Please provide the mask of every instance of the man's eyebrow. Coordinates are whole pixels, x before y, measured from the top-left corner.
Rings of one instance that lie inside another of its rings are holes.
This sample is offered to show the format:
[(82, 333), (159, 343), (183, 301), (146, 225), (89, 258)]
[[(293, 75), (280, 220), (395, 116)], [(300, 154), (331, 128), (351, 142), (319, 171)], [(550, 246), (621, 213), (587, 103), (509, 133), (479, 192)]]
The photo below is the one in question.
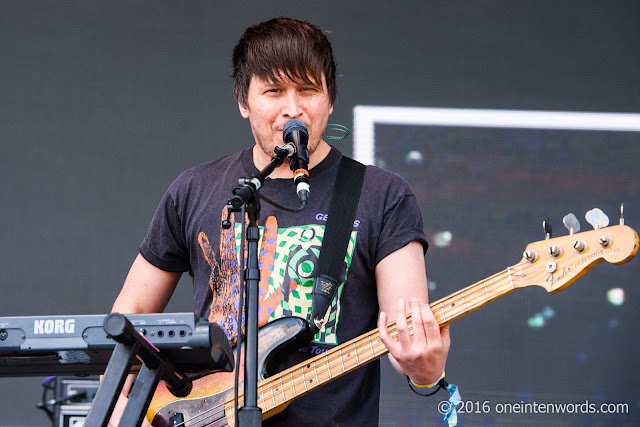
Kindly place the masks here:
[(276, 81), (260, 81), (259, 86), (262, 87), (279, 87), (284, 86), (290, 84), (296, 85), (302, 87), (311, 87), (320, 90), (325, 90), (321, 84), (316, 83), (312, 80), (305, 81), (303, 80), (297, 80), (281, 79)]

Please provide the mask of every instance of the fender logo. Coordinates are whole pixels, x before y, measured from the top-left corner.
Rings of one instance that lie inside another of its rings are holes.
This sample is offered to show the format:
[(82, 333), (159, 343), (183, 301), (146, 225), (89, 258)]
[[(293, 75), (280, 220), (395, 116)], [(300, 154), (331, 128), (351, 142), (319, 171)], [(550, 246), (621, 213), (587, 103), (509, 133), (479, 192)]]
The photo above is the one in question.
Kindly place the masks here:
[(546, 280), (546, 282), (551, 284), (551, 289), (555, 285), (561, 281), (571, 273), (571, 267), (564, 267), (562, 270), (561, 274), (558, 275), (550, 274)]
[[(599, 258), (610, 253), (616, 253), (620, 251), (620, 248), (608, 248), (594, 253), (577, 262), (572, 266), (579, 271), (583, 265), (590, 262), (595, 259)], [(557, 284), (565, 279), (572, 271), (572, 267), (564, 267), (560, 273), (556, 272), (549, 274), (546, 280), (546, 283), (550, 284), (552, 288)]]

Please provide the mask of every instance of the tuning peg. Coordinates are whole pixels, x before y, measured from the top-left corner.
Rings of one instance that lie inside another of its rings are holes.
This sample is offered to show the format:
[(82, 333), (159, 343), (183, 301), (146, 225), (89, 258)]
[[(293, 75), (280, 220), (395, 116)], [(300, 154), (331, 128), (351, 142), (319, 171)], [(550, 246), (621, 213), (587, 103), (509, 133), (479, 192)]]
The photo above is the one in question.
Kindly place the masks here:
[(606, 227), (609, 223), (609, 219), (607, 215), (598, 208), (594, 208), (587, 212), (585, 216), (586, 220), (592, 225), (595, 230)]
[(545, 235), (545, 239), (547, 240), (551, 238), (552, 234), (552, 228), (550, 223), (549, 218), (545, 218), (547, 219), (543, 220), (543, 227)]
[(576, 232), (580, 231), (580, 223), (576, 217), (573, 213), (568, 213), (563, 219), (563, 223), (565, 227), (569, 230), (570, 235), (574, 234)]

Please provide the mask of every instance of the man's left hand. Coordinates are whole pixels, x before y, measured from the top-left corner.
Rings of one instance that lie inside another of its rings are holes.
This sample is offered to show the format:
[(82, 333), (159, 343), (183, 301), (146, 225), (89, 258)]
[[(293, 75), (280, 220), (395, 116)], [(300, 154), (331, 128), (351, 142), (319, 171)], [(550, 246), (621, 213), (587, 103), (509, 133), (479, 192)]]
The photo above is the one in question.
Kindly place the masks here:
[[(392, 364), (397, 371), (408, 376), (413, 383), (419, 385), (430, 385), (436, 383), (444, 371), (450, 345), (449, 324), (440, 327), (428, 304), (420, 304), (416, 298), (411, 298), (408, 304), (402, 299), (397, 302), (396, 325), (397, 337), (394, 339), (388, 329), (387, 327), (388, 315), (381, 311), (378, 323), (380, 338), (390, 352), (389, 357)], [(407, 323), (407, 312), (411, 313), (412, 334)]]

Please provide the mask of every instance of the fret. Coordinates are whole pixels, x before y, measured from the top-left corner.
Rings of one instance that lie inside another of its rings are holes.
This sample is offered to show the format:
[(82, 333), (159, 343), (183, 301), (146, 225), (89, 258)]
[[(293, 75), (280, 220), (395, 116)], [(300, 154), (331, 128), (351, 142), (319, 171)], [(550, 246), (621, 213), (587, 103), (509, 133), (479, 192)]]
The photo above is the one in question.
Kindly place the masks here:
[(342, 368), (343, 373), (346, 372), (345, 366), (344, 364), (344, 360), (342, 354), (342, 348), (340, 347), (338, 347), (339, 351), (339, 355)]
[(319, 386), (320, 382), (319, 381), (317, 370), (317, 367), (314, 362), (313, 367), (314, 365), (314, 371), (316, 379), (316, 386)]
[(286, 396), (284, 392), (283, 378), (284, 377), (280, 376), (280, 389), (282, 394), (283, 400), (284, 403), (287, 399)]
[(443, 322), (446, 322), (446, 314), (445, 316), (442, 300), (440, 303), (440, 306), (443, 318)]
[(263, 387), (259, 387), (260, 391), (260, 395), (258, 399), (258, 402), (263, 401), (264, 401), (264, 391)]
[(371, 336), (368, 337), (371, 353), (372, 353), (372, 357), (375, 357), (375, 353), (372, 345)]
[(461, 293), (462, 297), (463, 305), (465, 312), (467, 311), (466, 303), (464, 295), (464, 289)]
[(273, 401), (273, 407), (275, 408), (277, 406), (275, 398), (275, 394), (273, 389), (273, 385), (272, 383), (271, 390), (271, 397)]
[(294, 396), (294, 398), (297, 397), (296, 391), (295, 388), (295, 383), (293, 379), (293, 375), (292, 371), (289, 372), (290, 376), (290, 379)]
[(325, 351), (325, 359), (328, 370), (329, 379), (332, 379), (331, 368), (329, 364), (329, 361), (327, 353)]
[(512, 289), (515, 289), (514, 282), (513, 284), (513, 279), (511, 273), (511, 267), (509, 267), (508, 266), (507, 271), (509, 275), (509, 279), (511, 284)]
[(303, 382), (305, 388), (305, 392), (307, 392), (308, 391), (307, 384), (306, 376), (304, 372), (304, 367), (303, 369), (302, 367), (303, 371), (301, 374)]
[(484, 288), (487, 301), (490, 299), (490, 298), (488, 294), (486, 286), (486, 282), (483, 282), (483, 286)]
[(359, 365), (360, 365), (360, 363), (358, 359), (358, 351), (355, 340), (353, 343), (354, 348), (354, 352), (356, 359), (356, 364)]

